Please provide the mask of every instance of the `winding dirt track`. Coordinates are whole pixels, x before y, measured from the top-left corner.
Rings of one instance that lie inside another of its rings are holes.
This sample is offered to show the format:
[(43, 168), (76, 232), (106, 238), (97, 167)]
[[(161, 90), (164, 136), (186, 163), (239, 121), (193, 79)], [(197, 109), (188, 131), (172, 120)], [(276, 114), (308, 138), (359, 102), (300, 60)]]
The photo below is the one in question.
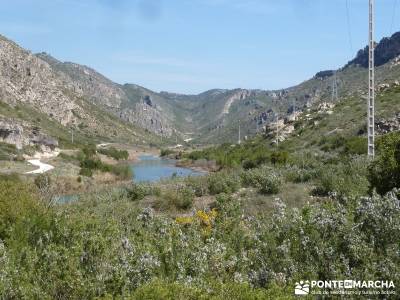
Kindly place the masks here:
[(40, 168), (33, 171), (27, 172), (25, 173), (27, 174), (42, 174), (51, 170), (54, 169), (54, 166), (47, 164), (43, 163), (38, 159), (34, 159), (32, 160), (28, 160), (29, 163), (35, 166), (37, 166)]

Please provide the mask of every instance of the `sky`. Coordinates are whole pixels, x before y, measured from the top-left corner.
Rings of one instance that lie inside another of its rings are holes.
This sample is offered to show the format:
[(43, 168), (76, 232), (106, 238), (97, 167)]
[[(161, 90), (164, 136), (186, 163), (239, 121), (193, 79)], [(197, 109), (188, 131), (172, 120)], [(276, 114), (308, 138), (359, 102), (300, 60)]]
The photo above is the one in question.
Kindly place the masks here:
[[(33, 52), (46, 52), (62, 61), (70, 61), (90, 66), (117, 83), (134, 83), (153, 90), (195, 94), (214, 88), (280, 89), (289, 87), (308, 79), (321, 70), (338, 68), (354, 57), (357, 51), (367, 45), (368, 29), (368, 0), (65, 0), (8, 0), (0, 2), (0, 33)], [(376, 0), (376, 40), (400, 30), (400, 0)]]

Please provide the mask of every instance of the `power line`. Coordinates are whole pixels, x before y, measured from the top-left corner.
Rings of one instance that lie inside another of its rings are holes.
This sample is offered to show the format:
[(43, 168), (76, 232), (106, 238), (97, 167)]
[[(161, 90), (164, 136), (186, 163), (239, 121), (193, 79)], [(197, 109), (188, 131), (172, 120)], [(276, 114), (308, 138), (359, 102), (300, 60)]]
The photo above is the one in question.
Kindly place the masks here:
[(349, 42), (351, 53), (352, 56), (353, 54), (353, 45), (352, 38), (351, 27), (350, 18), (349, 7), (348, 0), (346, 0), (346, 8), (347, 26), (348, 36)]
[(394, 1), (394, 3), (392, 12), (392, 16), (391, 25), (389, 33), (391, 35), (393, 31), (392, 32), (394, 25), (394, 23), (396, 15), (397, 2), (399, 1), (395, 0)]

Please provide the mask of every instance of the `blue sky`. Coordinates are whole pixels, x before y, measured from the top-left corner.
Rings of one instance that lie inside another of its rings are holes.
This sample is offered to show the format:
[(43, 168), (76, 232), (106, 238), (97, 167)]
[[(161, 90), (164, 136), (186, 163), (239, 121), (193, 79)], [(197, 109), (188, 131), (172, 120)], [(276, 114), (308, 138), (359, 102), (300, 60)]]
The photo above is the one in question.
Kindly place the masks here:
[[(346, 16), (346, 0), (12, 0), (0, 3), (0, 33), (34, 52), (46, 52), (63, 61), (71, 61), (90, 66), (118, 83), (135, 83), (157, 91), (166, 91), (186, 93), (197, 93), (213, 88), (250, 88), (273, 89), (285, 88), (306, 80), (320, 70), (340, 67), (353, 57), (358, 49), (365, 46), (367, 37), (368, 0), (348, 0), (350, 28)], [(400, 30), (400, 0), (376, 0), (376, 40)]]

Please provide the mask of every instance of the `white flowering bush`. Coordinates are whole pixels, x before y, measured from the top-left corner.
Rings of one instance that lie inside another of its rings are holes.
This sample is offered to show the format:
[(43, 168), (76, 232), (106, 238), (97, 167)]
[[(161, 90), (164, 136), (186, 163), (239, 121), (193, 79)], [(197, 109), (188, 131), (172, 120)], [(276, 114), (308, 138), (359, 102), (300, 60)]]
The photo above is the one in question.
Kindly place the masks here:
[(217, 299), (228, 296), (233, 299), (285, 299), (292, 295), (294, 281), (310, 278), (325, 280), (341, 278), (379, 279), (400, 282), (400, 208), (399, 191), (395, 190), (384, 196), (374, 195), (370, 197), (340, 197), (332, 196), (299, 209), (286, 207), (283, 199), (275, 198), (272, 214), (246, 215), (240, 201), (235, 195), (220, 194), (216, 199), (215, 209), (210, 211), (198, 211), (180, 218), (174, 218), (162, 215), (151, 208), (140, 208), (125, 191), (114, 190), (90, 195), (76, 203), (49, 209), (44, 215), (34, 211), (8, 222), (7, 232), (0, 240), (0, 299), (85, 299), (102, 298), (163, 299), (207, 299), (211, 295)]
[(258, 189), (260, 193), (265, 194), (277, 194), (279, 191), (282, 184), (282, 178), (280, 174), (275, 170), (271, 168), (265, 167), (256, 169), (252, 169), (242, 173), (241, 175), (241, 179), (244, 186), (249, 186), (254, 187)]
[(306, 168), (300, 167), (296, 165), (289, 165), (284, 168), (283, 172), (284, 172), (285, 179), (290, 182), (297, 183), (309, 182), (309, 181), (318, 177), (318, 172), (316, 169), (312, 168)]

